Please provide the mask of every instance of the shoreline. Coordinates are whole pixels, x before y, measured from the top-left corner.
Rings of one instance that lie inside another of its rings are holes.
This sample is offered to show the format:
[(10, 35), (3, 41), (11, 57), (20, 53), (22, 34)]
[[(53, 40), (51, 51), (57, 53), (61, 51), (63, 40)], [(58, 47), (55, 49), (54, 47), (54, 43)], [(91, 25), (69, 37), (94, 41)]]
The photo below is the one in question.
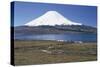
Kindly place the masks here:
[(65, 40), (38, 40), (26, 39), (15, 39), (12, 41), (55, 41), (62, 42), (75, 43), (86, 43), (90, 42), (93, 43), (91, 42), (97, 43), (97, 41), (79, 41), (75, 40), (77, 41)]

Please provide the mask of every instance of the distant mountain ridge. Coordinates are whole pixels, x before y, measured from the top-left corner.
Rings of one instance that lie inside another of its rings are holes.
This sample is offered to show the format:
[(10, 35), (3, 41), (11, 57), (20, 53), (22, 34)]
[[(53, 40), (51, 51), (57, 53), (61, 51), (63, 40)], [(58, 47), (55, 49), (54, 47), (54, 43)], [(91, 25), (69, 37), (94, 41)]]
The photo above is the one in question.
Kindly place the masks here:
[(53, 26), (43, 25), (41, 26), (30, 26), (32, 27), (28, 26), (20, 26), (14, 27), (14, 30), (15, 34), (21, 34), (26, 35), (39, 34), (60, 34), (73, 33), (92, 33), (96, 34), (97, 32), (97, 28), (89, 26), (81, 25), (82, 26), (78, 25), (59, 25)]

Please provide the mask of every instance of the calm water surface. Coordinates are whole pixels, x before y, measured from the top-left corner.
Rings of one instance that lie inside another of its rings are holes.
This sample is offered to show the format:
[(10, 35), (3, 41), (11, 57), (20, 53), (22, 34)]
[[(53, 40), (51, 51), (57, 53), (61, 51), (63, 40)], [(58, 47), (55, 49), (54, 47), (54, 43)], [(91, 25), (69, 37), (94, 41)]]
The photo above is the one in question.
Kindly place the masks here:
[(15, 34), (14, 39), (25, 40), (59, 40), (72, 41), (97, 41), (97, 35), (95, 34), (87, 33), (83, 33), (71, 34), (67, 33), (69, 34), (40, 34), (34, 35), (36, 34), (32, 35), (27, 35)]

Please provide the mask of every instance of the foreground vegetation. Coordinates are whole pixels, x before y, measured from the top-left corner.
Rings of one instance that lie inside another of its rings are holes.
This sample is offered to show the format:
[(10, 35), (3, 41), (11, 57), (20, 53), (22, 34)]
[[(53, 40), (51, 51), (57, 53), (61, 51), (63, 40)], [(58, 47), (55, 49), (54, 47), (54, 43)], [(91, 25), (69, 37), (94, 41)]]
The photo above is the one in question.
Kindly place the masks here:
[(97, 46), (95, 42), (78, 43), (76, 42), (77, 43), (69, 42), (53, 41), (38, 40), (30, 41), (16, 40), (13, 42), (15, 43), (14, 46), (15, 53), (14, 51), (15, 59), (15, 65), (25, 65), (38, 64), (42, 64), (57, 63), (73, 62), (89, 61), (93, 61), (97, 60)]

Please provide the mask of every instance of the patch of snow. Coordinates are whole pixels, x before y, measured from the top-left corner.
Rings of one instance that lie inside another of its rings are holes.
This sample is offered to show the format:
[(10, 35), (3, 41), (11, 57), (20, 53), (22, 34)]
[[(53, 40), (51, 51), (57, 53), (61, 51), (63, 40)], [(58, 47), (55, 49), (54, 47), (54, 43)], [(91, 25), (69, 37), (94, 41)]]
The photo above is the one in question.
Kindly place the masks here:
[(50, 55), (51, 51), (45, 50), (41, 50), (42, 52), (49, 53)]

